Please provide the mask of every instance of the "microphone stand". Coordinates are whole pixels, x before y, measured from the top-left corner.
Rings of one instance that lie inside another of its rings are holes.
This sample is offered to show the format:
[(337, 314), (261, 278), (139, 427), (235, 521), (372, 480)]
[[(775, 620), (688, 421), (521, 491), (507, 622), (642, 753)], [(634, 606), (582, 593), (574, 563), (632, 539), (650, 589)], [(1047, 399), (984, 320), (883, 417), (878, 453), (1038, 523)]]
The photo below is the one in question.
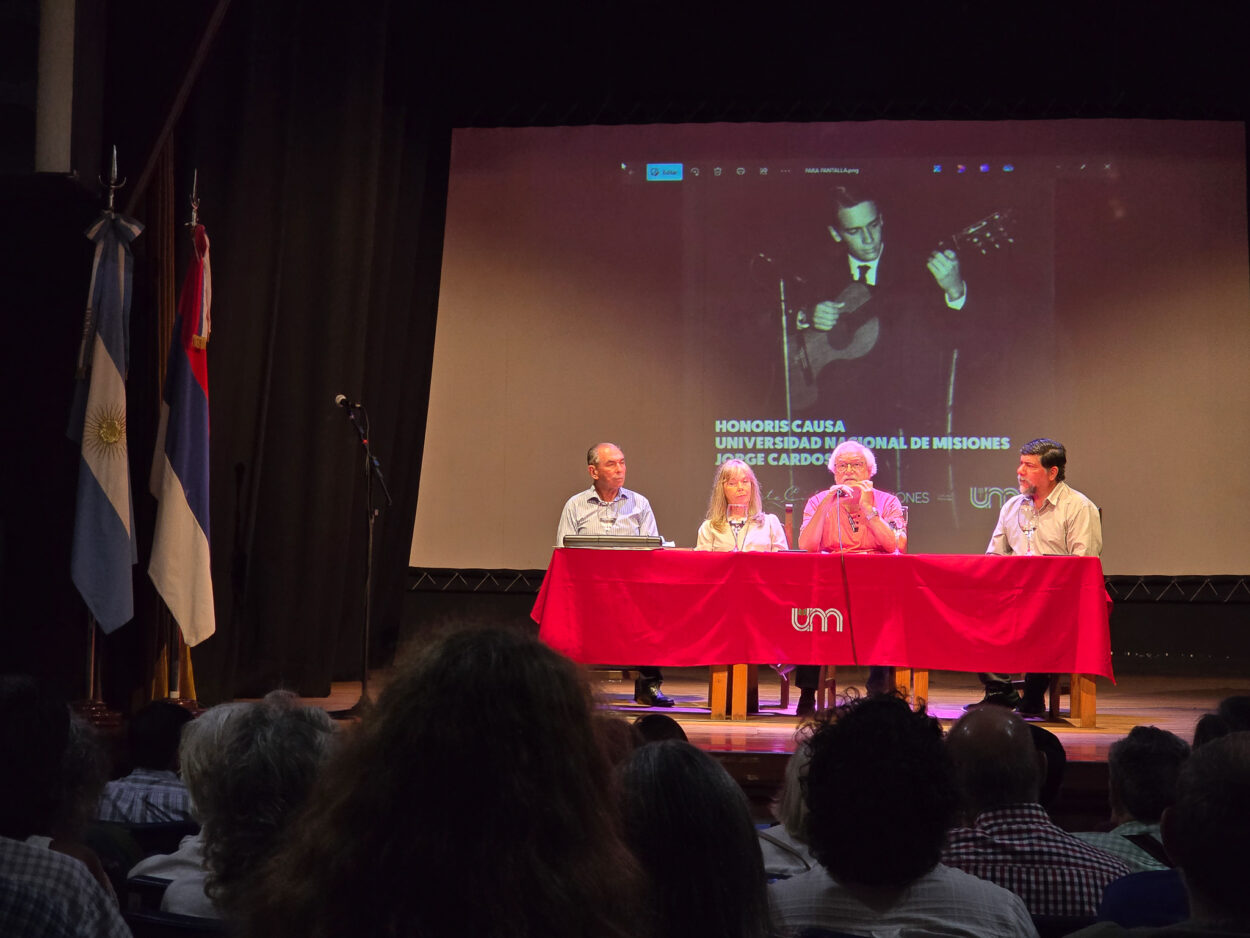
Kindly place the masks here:
[[(361, 717), (371, 704), (368, 694), (369, 660), (369, 650), (372, 612), (371, 607), (375, 523), (380, 512), (373, 502), (374, 480), (375, 476), (389, 507), (392, 503), (378, 460), (371, 450), (367, 431), (368, 417), (362, 405), (344, 401), (342, 405), (346, 411), (349, 420), (356, 431), (365, 456), (367, 526), (366, 565), (364, 589), (364, 617), (361, 647), (361, 692), (358, 701), (349, 709), (329, 712), (331, 717), (337, 719), (353, 719)], [(358, 410), (365, 413), (365, 424), (361, 423), (357, 415)]]

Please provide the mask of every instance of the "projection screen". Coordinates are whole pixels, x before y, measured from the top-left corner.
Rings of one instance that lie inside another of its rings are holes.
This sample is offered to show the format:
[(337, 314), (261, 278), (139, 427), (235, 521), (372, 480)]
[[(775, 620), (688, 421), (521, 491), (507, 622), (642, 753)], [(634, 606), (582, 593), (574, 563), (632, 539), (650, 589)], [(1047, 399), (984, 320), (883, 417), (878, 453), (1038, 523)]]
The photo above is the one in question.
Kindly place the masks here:
[[(1249, 459), (1250, 278), (1247, 269), (1244, 127), (1240, 122), (1103, 121), (897, 122), (460, 129), (453, 133), (442, 275), (427, 431), (410, 563), (418, 567), (533, 569), (547, 566), (563, 501), (589, 484), (584, 455), (592, 443), (615, 441), (628, 456), (627, 486), (650, 498), (663, 537), (692, 548), (719, 460), (742, 457), (758, 472), (767, 510), (782, 516), (832, 481), (824, 463), (839, 440), (862, 439), (878, 456), (877, 487), (896, 493), (909, 508), (911, 553), (983, 553), (1003, 498), (1014, 494), (1019, 445), (1043, 435), (1068, 447), (1068, 481), (1104, 510), (1104, 568), (1108, 574), (1241, 574), (1250, 571), (1250, 491), (1239, 466)], [(875, 205), (881, 245), (878, 272), (892, 287), (863, 301), (848, 285), (847, 247), (830, 233), (839, 196)], [(953, 304), (928, 267), (930, 258), (953, 251), (966, 292)], [(817, 305), (842, 304), (828, 332), (813, 325)]]

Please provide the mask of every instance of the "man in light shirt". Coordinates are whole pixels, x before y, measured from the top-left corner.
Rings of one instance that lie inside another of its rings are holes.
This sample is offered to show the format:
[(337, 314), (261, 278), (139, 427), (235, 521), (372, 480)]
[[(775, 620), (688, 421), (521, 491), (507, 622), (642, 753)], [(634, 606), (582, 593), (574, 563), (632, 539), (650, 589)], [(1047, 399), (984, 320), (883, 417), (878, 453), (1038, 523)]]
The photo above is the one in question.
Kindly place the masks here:
[[(639, 493), (624, 488), (626, 473), (626, 456), (615, 443), (604, 442), (590, 448), (587, 454), (588, 473), (593, 484), (587, 489), (569, 498), (561, 513), (556, 536), (556, 547), (564, 547), (564, 537), (570, 535), (660, 536), (649, 501)], [(675, 702), (661, 691), (662, 675), (659, 667), (643, 666), (635, 669), (640, 675), (635, 684), (635, 701), (644, 706), (672, 707)]]
[[(1093, 501), (1066, 484), (1066, 450), (1060, 442), (1040, 437), (1021, 446), (1017, 477), (1020, 494), (1004, 502), (986, 554), (1099, 556), (1102, 548), (1101, 514)], [(1026, 674), (1023, 698), (1012, 688), (1011, 675), (981, 673), (979, 677), (985, 687), (985, 697), (977, 704), (996, 704), (1015, 708), (1025, 717), (1040, 717), (1044, 711), (1044, 695), (1050, 680), (1050, 674)]]

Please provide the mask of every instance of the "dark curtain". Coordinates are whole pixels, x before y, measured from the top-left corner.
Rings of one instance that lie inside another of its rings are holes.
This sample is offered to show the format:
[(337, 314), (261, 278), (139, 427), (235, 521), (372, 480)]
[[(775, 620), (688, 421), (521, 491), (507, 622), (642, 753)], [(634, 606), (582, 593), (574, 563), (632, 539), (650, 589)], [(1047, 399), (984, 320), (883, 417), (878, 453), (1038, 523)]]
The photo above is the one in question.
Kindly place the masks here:
[(427, 81), (429, 51), (416, 13), (395, 14), (385, 2), (356, 4), (349, 15), (324, 16), (302, 3), (234, 0), (179, 130), (177, 146), (180, 184), (198, 167), (202, 217), (212, 239), (213, 329), (209, 349), (211, 418), (212, 536), (217, 634), (193, 650), (199, 699), (205, 704), (284, 686), (311, 697), (329, 694), (331, 680), (358, 678), (363, 621), (367, 504), (363, 450), (334, 398), (339, 392), (367, 404), (371, 443), (394, 499), (376, 521), (373, 583), (374, 665), (384, 664), (398, 628), (424, 438), (440, 260), (449, 135)]

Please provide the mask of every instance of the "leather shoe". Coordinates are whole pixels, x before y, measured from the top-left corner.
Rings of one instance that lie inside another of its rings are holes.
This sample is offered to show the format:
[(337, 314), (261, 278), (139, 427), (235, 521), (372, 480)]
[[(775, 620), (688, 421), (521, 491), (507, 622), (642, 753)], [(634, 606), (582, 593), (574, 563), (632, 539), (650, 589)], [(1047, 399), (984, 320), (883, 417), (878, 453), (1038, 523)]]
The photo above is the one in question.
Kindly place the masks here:
[(1015, 709), (1017, 713), (1024, 719), (1033, 721), (1046, 719), (1047, 714), (1045, 704), (1041, 702), (1035, 703), (1022, 699)]
[(982, 700), (965, 705), (963, 709), (968, 712), (986, 706), (999, 706), (1009, 709), (1015, 709), (1020, 704), (1020, 694), (1013, 689), (1005, 692), (987, 693)]
[(640, 681), (636, 681), (634, 701), (642, 706), (655, 707), (671, 707), (675, 704), (674, 700), (663, 693), (659, 682)]
[(815, 689), (809, 688), (802, 688), (800, 691), (800, 697), (796, 707), (796, 715), (800, 717), (813, 716), (816, 711), (816, 700)]

